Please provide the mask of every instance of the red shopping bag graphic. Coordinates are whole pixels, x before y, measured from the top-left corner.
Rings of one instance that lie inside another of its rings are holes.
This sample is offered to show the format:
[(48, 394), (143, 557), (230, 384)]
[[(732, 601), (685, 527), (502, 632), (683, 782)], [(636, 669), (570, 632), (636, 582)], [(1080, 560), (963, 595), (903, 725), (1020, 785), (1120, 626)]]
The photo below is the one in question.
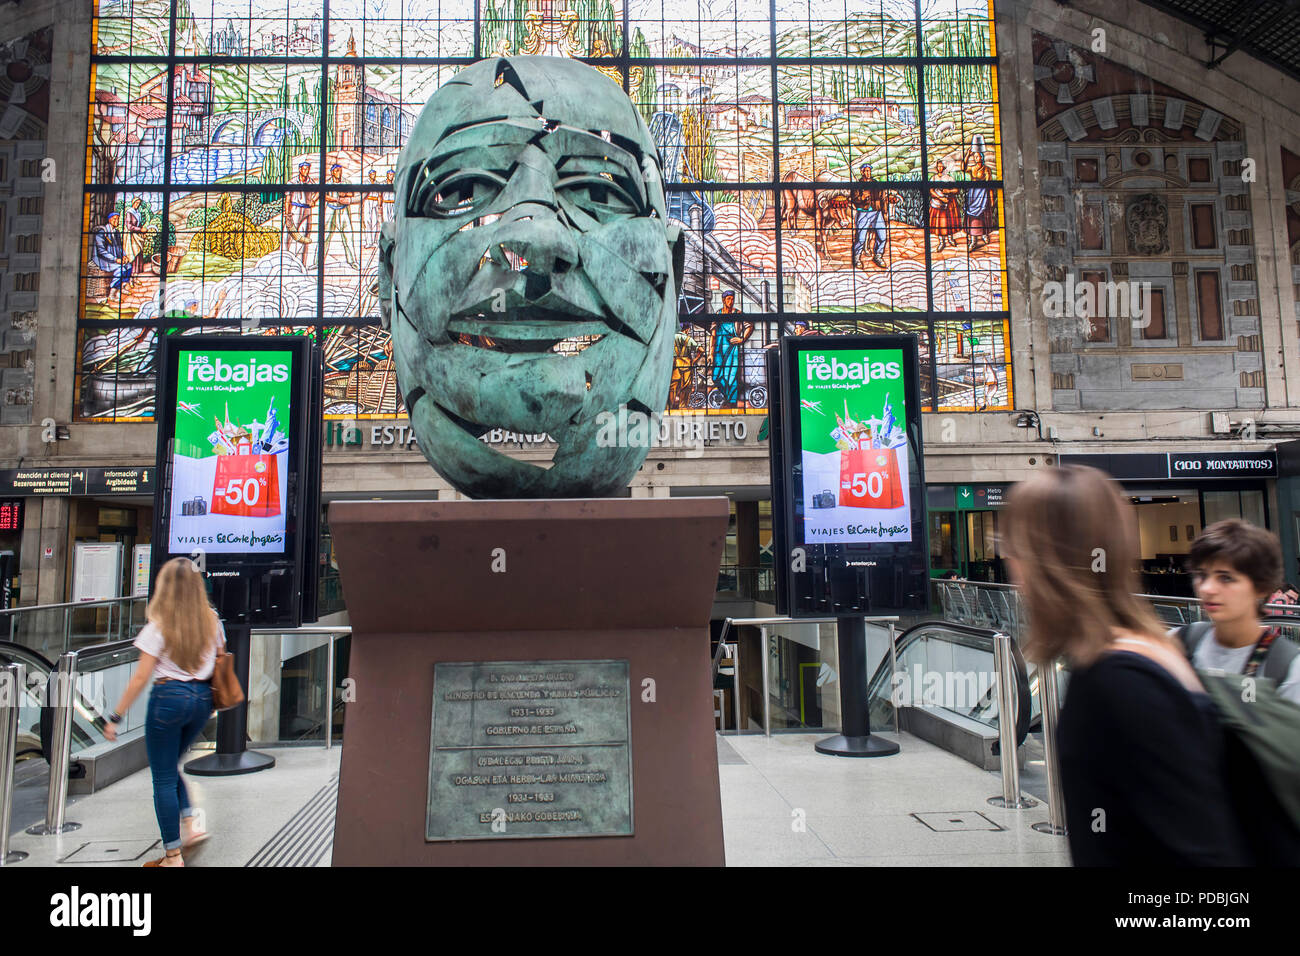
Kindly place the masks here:
[(280, 515), (278, 463), (276, 454), (260, 455), (224, 455), (218, 457), (213, 489), (210, 513), (247, 517), (266, 517)]
[(889, 509), (901, 507), (904, 503), (903, 494), (895, 449), (865, 449), (845, 450), (840, 452), (840, 485), (839, 506), (862, 508)]

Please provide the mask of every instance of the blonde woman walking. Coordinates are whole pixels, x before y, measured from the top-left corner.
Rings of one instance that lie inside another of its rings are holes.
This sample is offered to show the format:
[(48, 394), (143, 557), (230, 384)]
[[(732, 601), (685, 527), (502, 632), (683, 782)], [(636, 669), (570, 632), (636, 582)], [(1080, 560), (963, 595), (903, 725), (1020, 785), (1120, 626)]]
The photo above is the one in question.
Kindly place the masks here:
[(127, 710), (148, 683), (153, 682), (146, 716), (146, 745), (153, 783), (154, 806), (166, 854), (144, 866), (184, 866), (182, 851), (195, 846), (207, 837), (205, 830), (194, 825), (194, 813), (178, 764), (213, 713), (211, 682), (218, 647), (225, 649), (224, 627), (208, 600), (203, 578), (188, 558), (175, 558), (163, 565), (156, 578), (154, 592), (146, 611), (147, 623), (133, 642), (141, 650), (137, 667), (114, 712), (107, 715), (106, 737), (115, 739), (121, 713)]

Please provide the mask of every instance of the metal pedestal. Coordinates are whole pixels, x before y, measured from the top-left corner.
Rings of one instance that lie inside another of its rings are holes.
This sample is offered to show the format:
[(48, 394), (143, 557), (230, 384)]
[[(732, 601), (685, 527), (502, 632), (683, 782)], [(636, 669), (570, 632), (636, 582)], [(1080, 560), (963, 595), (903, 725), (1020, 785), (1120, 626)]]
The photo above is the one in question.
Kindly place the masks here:
[[(275, 765), (275, 757), (246, 749), (248, 700), (218, 715), (217, 748), (215, 752), (188, 762), (184, 767), (186, 773), (202, 776), (216, 776), (245, 774), (268, 769)], [(233, 625), (226, 629), (228, 649), (234, 656), (234, 667), (237, 678), (246, 695), (249, 680), (251, 629), (248, 625)]]
[[(866, 687), (867, 679), (865, 655), (865, 620), (861, 617), (841, 617), (837, 619), (842, 733), (820, 741), (814, 746), (817, 752), (829, 755), (845, 757), (877, 757), (900, 753), (899, 745), (870, 734)], [(891, 622), (890, 629), (890, 653), (893, 660), (893, 626)]]

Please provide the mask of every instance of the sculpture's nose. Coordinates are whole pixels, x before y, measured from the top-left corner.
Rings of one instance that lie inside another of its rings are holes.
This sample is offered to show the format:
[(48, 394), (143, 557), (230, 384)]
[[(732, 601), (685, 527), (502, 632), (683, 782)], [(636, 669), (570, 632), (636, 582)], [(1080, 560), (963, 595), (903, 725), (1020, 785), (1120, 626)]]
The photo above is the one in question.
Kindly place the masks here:
[(498, 237), (496, 244), (503, 256), (501, 264), (515, 271), (548, 274), (563, 274), (578, 264), (578, 252), (565, 230), (558, 222), (554, 224), (556, 228), (548, 228), (540, 224), (536, 227), (528, 225), (535, 220), (521, 220), (521, 228), (508, 230), (509, 235)]
[(488, 254), (499, 267), (521, 274), (525, 280), (525, 297), (530, 301), (535, 301), (550, 292), (552, 277), (564, 274), (580, 263), (580, 253), (570, 232), (552, 211), (535, 204), (524, 204), (514, 209), (498, 223)]

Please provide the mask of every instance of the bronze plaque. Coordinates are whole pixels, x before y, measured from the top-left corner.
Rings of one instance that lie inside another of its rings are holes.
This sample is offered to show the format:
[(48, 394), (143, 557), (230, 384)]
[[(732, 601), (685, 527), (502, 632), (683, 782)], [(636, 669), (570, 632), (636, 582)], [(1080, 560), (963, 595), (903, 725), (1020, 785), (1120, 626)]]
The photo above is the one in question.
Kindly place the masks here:
[(426, 840), (437, 841), (633, 835), (630, 729), (630, 684), (627, 660), (435, 663)]

